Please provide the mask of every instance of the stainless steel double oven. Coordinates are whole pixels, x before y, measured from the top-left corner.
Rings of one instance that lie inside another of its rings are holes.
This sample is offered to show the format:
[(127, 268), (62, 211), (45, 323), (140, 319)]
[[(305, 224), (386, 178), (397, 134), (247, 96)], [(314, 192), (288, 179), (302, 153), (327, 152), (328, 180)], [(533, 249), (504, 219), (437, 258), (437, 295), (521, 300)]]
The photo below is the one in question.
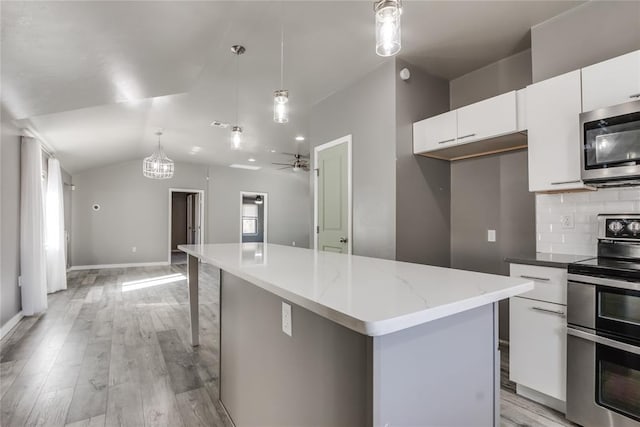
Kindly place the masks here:
[(567, 418), (584, 426), (593, 427), (640, 427), (640, 228), (640, 216), (602, 216), (598, 217), (605, 229), (599, 240), (598, 258), (570, 265), (569, 272), (567, 314)]

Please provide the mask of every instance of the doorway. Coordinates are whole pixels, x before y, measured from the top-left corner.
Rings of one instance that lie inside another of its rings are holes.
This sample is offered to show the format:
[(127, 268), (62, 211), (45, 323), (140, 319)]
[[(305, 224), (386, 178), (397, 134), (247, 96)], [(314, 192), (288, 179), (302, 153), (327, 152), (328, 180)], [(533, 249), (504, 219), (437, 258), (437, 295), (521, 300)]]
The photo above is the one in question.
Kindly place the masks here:
[(240, 242), (245, 243), (253, 242), (254, 243), (267, 243), (268, 227), (268, 193), (246, 192), (242, 191), (240, 194)]
[(199, 244), (203, 242), (204, 230), (204, 190), (179, 189), (169, 189), (169, 233), (168, 237), (169, 247), (168, 262), (171, 264), (185, 264), (187, 259), (186, 254), (178, 249), (178, 245), (189, 244)]
[(314, 148), (314, 169), (315, 173), (314, 186), (314, 249), (319, 250), (352, 254), (352, 141), (351, 134), (321, 145)]

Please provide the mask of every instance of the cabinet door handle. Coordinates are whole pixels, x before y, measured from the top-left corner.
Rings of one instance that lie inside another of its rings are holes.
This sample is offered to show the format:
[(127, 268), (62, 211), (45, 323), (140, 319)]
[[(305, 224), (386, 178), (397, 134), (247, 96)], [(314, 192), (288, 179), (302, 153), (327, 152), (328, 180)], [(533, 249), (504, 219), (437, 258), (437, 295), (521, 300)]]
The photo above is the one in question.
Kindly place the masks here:
[(530, 280), (543, 281), (547, 282), (551, 280), (550, 278), (538, 277), (536, 276), (520, 275), (520, 278), (528, 279)]
[(630, 95), (629, 98), (640, 98), (640, 93), (638, 93), (636, 94)]
[(552, 182), (549, 184), (553, 185), (559, 185), (566, 184), (579, 183), (582, 181), (580, 180), (570, 180), (572, 181), (568, 181)]
[(471, 134), (469, 134), (464, 136), (458, 137), (458, 139), (462, 139), (475, 136), (477, 134), (473, 133)]
[(442, 140), (444, 141), (438, 141), (437, 144), (442, 144), (451, 142), (455, 141), (455, 138), (451, 138), (453, 139)]
[(565, 317), (566, 317), (565, 313), (563, 311), (559, 311), (547, 309), (542, 307), (541, 307), (534, 306), (530, 308), (535, 311), (541, 312), (558, 315), (559, 316), (564, 318)]

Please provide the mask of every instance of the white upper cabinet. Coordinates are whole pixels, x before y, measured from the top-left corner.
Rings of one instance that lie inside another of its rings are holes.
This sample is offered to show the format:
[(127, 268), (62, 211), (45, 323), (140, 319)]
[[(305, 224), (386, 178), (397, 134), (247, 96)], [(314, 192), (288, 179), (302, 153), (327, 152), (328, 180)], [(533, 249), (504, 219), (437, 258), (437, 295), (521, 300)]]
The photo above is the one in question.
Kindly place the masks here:
[(581, 76), (580, 69), (572, 72), (531, 85), (527, 89), (528, 164), (529, 168), (529, 190), (537, 192), (570, 190), (585, 188), (581, 180), (579, 115), (582, 111), (581, 94)]
[[(413, 139), (414, 153), (442, 159), (453, 160), (521, 148), (526, 145), (525, 137), (521, 134), (516, 137), (511, 137), (515, 134), (526, 130), (526, 119), (524, 115), (526, 90), (522, 89), (518, 91), (513, 91), (417, 122), (413, 124)], [(483, 144), (470, 144), (468, 143), (483, 141)]]
[(582, 85), (583, 111), (587, 112), (597, 109), (640, 99), (640, 51), (636, 51), (582, 69)]
[(455, 110), (417, 122), (413, 124), (413, 135), (414, 153), (418, 153), (440, 149), (452, 145), (456, 143), (457, 115)]
[(458, 109), (457, 134), (458, 143), (466, 143), (489, 138), (510, 134), (517, 131), (516, 92), (512, 91), (492, 98), (469, 105)]

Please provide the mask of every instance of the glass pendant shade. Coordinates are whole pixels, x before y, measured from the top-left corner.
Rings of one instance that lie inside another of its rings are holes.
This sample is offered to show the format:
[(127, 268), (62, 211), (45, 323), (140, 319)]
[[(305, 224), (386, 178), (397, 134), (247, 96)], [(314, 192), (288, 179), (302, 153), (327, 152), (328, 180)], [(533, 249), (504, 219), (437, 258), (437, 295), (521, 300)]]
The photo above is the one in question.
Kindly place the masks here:
[(158, 133), (158, 148), (151, 156), (147, 157), (143, 160), (143, 175), (148, 178), (153, 179), (169, 179), (173, 177), (174, 173), (174, 162), (166, 156), (160, 144), (159, 138), (162, 133)]
[(376, 36), (376, 53), (380, 56), (386, 57), (395, 55), (401, 50), (401, 5), (399, 0), (378, 0), (374, 6), (375, 14)]
[(274, 92), (274, 121), (277, 123), (288, 123), (288, 90), (278, 90)]
[(231, 132), (231, 145), (232, 149), (237, 150), (241, 149), (242, 137), (242, 128), (239, 126), (233, 126)]

